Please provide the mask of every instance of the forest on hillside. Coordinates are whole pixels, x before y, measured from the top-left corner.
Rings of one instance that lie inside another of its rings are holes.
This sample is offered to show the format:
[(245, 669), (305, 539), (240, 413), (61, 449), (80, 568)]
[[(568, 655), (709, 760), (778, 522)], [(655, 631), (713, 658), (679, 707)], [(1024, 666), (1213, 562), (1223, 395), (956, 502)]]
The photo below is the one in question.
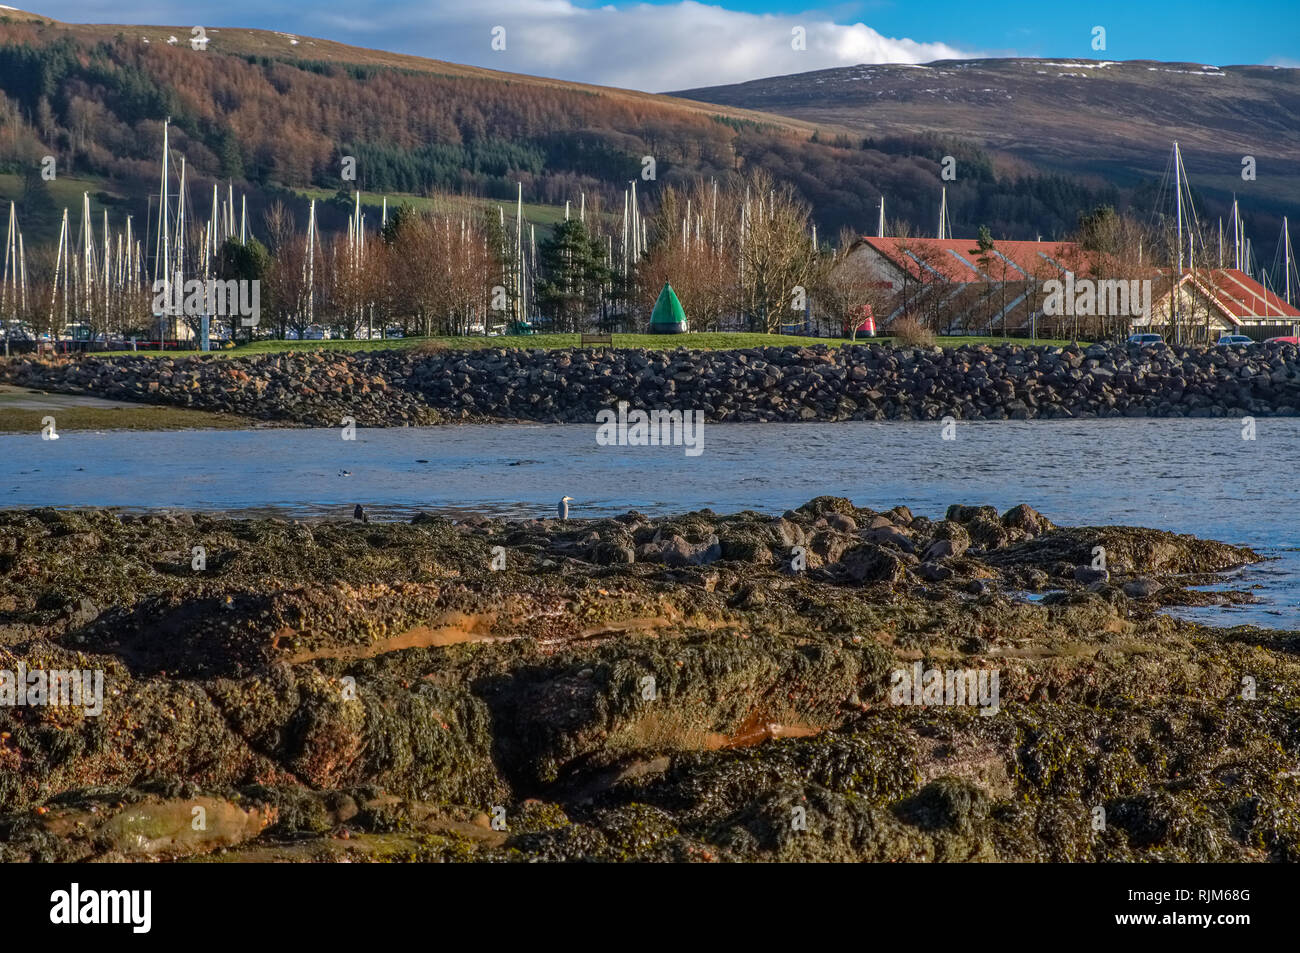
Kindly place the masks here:
[[(246, 186), (259, 209), (303, 187), (423, 195), (433, 191), (513, 200), (520, 185), (525, 201), (559, 205), (585, 194), (589, 202), (616, 209), (630, 179), (652, 205), (663, 187), (712, 178), (729, 187), (757, 169), (790, 186), (812, 207), (814, 223), (827, 234), (846, 228), (873, 232), (882, 193), (891, 219), (904, 220), (928, 234), (937, 222), (940, 186), (946, 184), (954, 231), (971, 234), (985, 225), (999, 238), (1061, 237), (1074, 227), (1079, 211), (1103, 204), (1123, 206), (1128, 198), (1113, 189), (1055, 176), (998, 174), (990, 157), (975, 147), (925, 137), (829, 138), (770, 123), (714, 115), (676, 103), (593, 88), (342, 63), (237, 55), (141, 41), (123, 34), (90, 43), (49, 25), (0, 21), (0, 169), (25, 178), (19, 209), (38, 236), (58, 235), (58, 213), (31, 172), (45, 155), (55, 155), (60, 174), (94, 178), (127, 198), (121, 204), (143, 221), (149, 190), (155, 189), (163, 119), (171, 116), (172, 147), (184, 158), (197, 195), (217, 181)], [(944, 154), (959, 159), (957, 181), (942, 183), (939, 172)], [(344, 156), (355, 159), (355, 179), (344, 180)], [(643, 176), (646, 156), (654, 158), (653, 180)]]

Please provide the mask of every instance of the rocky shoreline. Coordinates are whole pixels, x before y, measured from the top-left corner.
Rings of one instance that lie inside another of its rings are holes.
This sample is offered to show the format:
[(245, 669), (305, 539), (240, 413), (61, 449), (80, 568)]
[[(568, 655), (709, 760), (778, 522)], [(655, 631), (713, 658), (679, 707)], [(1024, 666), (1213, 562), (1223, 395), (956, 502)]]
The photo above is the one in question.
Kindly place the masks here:
[(403, 426), (455, 421), (593, 422), (598, 411), (626, 400), (634, 409), (699, 410), (709, 422), (979, 419), (1292, 416), (1300, 412), (1300, 352), (1294, 347), (1132, 349), (1126, 346), (902, 348), (866, 344), (832, 348), (799, 347), (700, 351), (492, 349), (418, 354), (415, 349), (351, 353), (323, 350), (240, 357), (138, 355), (50, 362), (16, 358), (0, 365), (0, 380), (32, 388), (200, 409), (286, 425), (339, 426), (346, 416), (361, 426)]
[[(952, 506), (942, 521), (821, 497), (787, 513), (524, 521), (420, 515), (407, 522), (236, 520), (191, 513), (144, 515), (46, 509), (0, 512), (0, 670), (102, 670), (103, 713), (70, 707), (0, 705), (0, 861), (208, 859), (243, 860), (729, 861), (736, 860), (1293, 861), (1300, 858), (1300, 761), (1294, 704), (1300, 684), (1295, 632), (1212, 629), (1167, 617), (1159, 607), (1195, 600), (1193, 586), (1258, 556), (1242, 548), (1149, 529), (1057, 526), (1030, 507)], [(994, 707), (897, 694), (900, 671), (997, 673)]]

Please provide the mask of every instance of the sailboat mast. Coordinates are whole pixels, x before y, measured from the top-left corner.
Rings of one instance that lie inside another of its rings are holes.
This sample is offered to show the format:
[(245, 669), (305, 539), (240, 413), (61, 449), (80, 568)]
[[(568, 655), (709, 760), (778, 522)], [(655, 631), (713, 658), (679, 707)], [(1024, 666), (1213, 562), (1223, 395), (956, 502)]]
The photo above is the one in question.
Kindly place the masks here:
[(1288, 218), (1284, 215), (1283, 222), (1283, 240), (1284, 262), (1285, 286), (1285, 299), (1288, 304), (1291, 304), (1291, 250), (1289, 236)]
[[(57, 298), (59, 278), (62, 270), (66, 272), (66, 264), (65, 253), (68, 221), (66, 206), (63, 214), (55, 267), (54, 277), (52, 288), (49, 316), (50, 329), (52, 332), (55, 313), (55, 303)], [(66, 310), (66, 278), (65, 280), (65, 312)]]
[(1240, 230), (1238, 204), (1235, 196), (1232, 208), (1232, 217), (1231, 224), (1233, 237), (1234, 267), (1237, 270), (1241, 270)]
[(1178, 251), (1177, 255), (1178, 267), (1177, 274), (1181, 277), (1183, 269), (1183, 249), (1182, 245), (1183, 223), (1182, 197), (1181, 160), (1178, 142), (1174, 141), (1174, 154), (1176, 189), (1177, 239)]
[[(0, 282), (0, 316), (4, 312), (3, 303), (8, 294), (10, 282), (11, 250), (16, 240), (14, 235), (16, 213), (15, 203), (11, 200), (8, 228), (5, 249), (5, 260), (3, 282)], [(14, 255), (13, 265), (16, 273), (17, 260)], [(6, 345), (8, 337), (8, 330), (6, 326)]]
[(169, 227), (170, 229), (168, 195), (169, 119), (164, 122), (164, 136), (160, 193), (160, 210), (159, 227), (154, 276), (155, 280), (159, 279), (160, 269), (162, 278), (170, 285), (172, 276), (170, 270)]
[(516, 237), (516, 259), (515, 263), (517, 296), (516, 300), (517, 314), (517, 320), (525, 320), (527, 312), (524, 296), (525, 267), (522, 234), (522, 182), (517, 184)]
[(1182, 204), (1181, 161), (1178, 141), (1174, 141), (1174, 152), (1176, 205), (1177, 229), (1176, 239), (1177, 251), (1177, 268), (1171, 288), (1173, 299), (1172, 317), (1175, 325), (1174, 332), (1176, 341), (1180, 340), (1180, 333), (1178, 329), (1180, 314), (1179, 306), (1181, 297), (1178, 290), (1183, 274), (1183, 256), (1182, 235), (1183, 215)]
[(316, 221), (315, 210), (315, 200), (311, 199), (309, 210), (309, 217), (307, 243), (307, 323), (311, 324), (314, 314), (314, 260)]
[(183, 154), (181, 158), (180, 177), (178, 192), (178, 206), (176, 244), (176, 271), (180, 282), (184, 281), (185, 226), (186, 204), (186, 162)]

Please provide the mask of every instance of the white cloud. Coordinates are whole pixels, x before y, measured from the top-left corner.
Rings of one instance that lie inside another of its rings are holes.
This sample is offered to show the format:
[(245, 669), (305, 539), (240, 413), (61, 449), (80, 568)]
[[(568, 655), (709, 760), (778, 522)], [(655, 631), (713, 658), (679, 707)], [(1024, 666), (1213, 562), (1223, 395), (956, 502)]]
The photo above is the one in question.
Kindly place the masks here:
[[(568, 0), (411, 0), (369, 5), (353, 0), (322, 0), (306, 5), (229, 0), (220, 6), (220, 22), (214, 22), (212, 6), (180, 2), (115, 0), (51, 0), (42, 10), (55, 18), (82, 21), (178, 24), (193, 22), (264, 28), (509, 71), (653, 91), (691, 88), (860, 63), (913, 63), (975, 55), (942, 43), (885, 37), (864, 24), (841, 25), (816, 12), (794, 15), (753, 14), (688, 0), (662, 5), (632, 4), (585, 7)], [(491, 28), (498, 25), (506, 27), (507, 51), (491, 51)], [(806, 30), (806, 51), (795, 51), (791, 43), (793, 27)]]
[[(756, 78), (861, 63), (912, 63), (971, 55), (945, 44), (884, 37), (865, 24), (841, 25), (828, 21), (823, 14), (764, 15), (741, 12), (687, 0), (669, 5), (642, 4), (583, 8), (567, 0), (488, 0), (467, 9), (446, 4), (420, 4), (389, 11), (379, 20), (370, 19), (368, 34), (384, 45), (400, 46), (403, 51), (496, 68), (623, 87), (657, 91), (739, 82)], [(507, 51), (494, 53), (489, 48), (490, 28), (498, 24), (507, 29)], [(806, 50), (793, 49), (793, 29), (804, 28)], [(424, 35), (413, 41), (415, 31)]]

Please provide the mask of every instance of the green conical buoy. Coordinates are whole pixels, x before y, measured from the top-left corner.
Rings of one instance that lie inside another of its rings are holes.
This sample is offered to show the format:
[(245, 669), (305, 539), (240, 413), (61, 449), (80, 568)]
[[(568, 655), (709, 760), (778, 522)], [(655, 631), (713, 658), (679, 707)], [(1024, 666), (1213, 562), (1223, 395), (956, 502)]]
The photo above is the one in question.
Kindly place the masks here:
[(652, 333), (683, 333), (687, 331), (687, 320), (681, 304), (675, 293), (669, 284), (665, 283), (654, 307), (650, 324)]

